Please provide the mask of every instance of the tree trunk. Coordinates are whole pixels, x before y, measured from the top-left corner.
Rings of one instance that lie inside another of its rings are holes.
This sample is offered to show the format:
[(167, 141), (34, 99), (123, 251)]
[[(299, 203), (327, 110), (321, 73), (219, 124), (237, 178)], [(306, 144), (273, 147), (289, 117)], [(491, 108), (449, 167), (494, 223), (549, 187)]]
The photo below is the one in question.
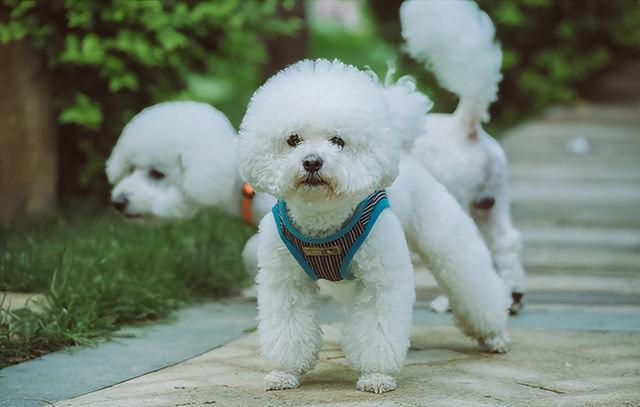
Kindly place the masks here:
[(25, 41), (14, 41), (0, 46), (0, 223), (6, 223), (18, 216), (30, 216), (49, 211), (54, 208), (56, 200), (57, 172), (57, 156), (55, 122), (53, 115), (50, 86), (46, 69), (38, 55)]
[(280, 36), (268, 39), (265, 44), (267, 50), (268, 62), (263, 71), (263, 75), (266, 79), (278, 72), (287, 66), (307, 57), (308, 33), (308, 26), (305, 13), (305, 2), (297, 0), (291, 10), (285, 10), (281, 2), (279, 4), (277, 13), (279, 18), (299, 17), (302, 21), (302, 28), (293, 37), (285, 36)]

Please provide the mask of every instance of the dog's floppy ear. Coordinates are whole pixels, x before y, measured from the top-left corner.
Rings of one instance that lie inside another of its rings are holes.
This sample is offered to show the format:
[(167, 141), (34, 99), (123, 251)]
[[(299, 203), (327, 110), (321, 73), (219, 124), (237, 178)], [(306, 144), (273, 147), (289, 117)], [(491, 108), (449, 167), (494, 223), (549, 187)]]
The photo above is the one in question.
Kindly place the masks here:
[(188, 146), (179, 156), (179, 164), (182, 174), (182, 188), (185, 194), (194, 201), (203, 206), (212, 206), (219, 207), (228, 202), (233, 193), (240, 195), (235, 144), (231, 146), (227, 145), (217, 145), (214, 141), (205, 143), (198, 143)]
[(114, 185), (127, 174), (129, 167), (128, 162), (118, 147), (117, 143), (110, 156), (106, 162), (105, 168), (107, 177), (110, 184)]
[[(277, 195), (278, 191), (276, 181), (279, 177), (274, 174), (274, 170), (273, 161), (277, 158), (268, 140), (268, 136), (263, 134), (254, 134), (241, 127), (240, 133), (239, 152), (239, 158), (241, 165), (241, 173), (245, 180), (257, 191)], [(255, 141), (263, 138), (264, 141)]]

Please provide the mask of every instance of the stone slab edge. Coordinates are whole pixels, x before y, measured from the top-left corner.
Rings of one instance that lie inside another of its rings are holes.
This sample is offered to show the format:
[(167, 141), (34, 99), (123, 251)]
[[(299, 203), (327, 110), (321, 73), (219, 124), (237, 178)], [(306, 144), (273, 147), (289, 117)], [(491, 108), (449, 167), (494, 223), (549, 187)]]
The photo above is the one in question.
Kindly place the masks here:
[(211, 350), (239, 337), (256, 325), (256, 303), (231, 301), (192, 306), (176, 312), (175, 317), (165, 323), (122, 329), (115, 334), (112, 340), (93, 347), (76, 347), (46, 355), (37, 359), (5, 368), (0, 370), (0, 407), (28, 400), (50, 403), (71, 398), (107, 387), (180, 362)]

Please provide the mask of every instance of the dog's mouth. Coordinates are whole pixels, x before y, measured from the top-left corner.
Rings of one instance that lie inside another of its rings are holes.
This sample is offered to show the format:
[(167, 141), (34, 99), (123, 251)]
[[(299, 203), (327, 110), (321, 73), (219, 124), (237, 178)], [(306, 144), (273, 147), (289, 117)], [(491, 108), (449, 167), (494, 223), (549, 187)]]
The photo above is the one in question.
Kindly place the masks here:
[(316, 173), (310, 173), (300, 179), (299, 185), (309, 186), (313, 187), (325, 185), (329, 184), (320, 176)]

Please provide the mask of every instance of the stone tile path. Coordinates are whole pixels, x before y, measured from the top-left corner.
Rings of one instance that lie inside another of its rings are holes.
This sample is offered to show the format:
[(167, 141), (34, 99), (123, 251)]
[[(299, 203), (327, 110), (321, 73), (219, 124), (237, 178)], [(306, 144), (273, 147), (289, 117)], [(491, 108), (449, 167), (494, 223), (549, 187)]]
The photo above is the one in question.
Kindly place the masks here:
[(262, 406), (485, 406), (508, 405), (516, 406), (629, 405), (639, 397), (638, 361), (640, 357), (640, 334), (618, 333), (548, 332), (517, 329), (512, 331), (513, 350), (505, 355), (490, 355), (479, 352), (477, 345), (463, 336), (453, 327), (417, 327), (413, 330), (412, 347), (405, 366), (398, 379), (400, 386), (396, 391), (383, 395), (366, 394), (355, 390), (356, 373), (348, 367), (339, 346), (339, 334), (336, 326), (324, 325), (325, 341), (318, 366), (304, 377), (301, 388), (280, 392), (265, 392), (262, 388), (262, 378), (267, 371), (257, 354), (257, 339), (255, 334), (248, 335), (221, 348), (167, 369), (147, 375), (108, 389), (59, 404), (63, 406), (107, 407), (124, 405), (141, 407), (170, 406), (218, 406), (231, 407)]

